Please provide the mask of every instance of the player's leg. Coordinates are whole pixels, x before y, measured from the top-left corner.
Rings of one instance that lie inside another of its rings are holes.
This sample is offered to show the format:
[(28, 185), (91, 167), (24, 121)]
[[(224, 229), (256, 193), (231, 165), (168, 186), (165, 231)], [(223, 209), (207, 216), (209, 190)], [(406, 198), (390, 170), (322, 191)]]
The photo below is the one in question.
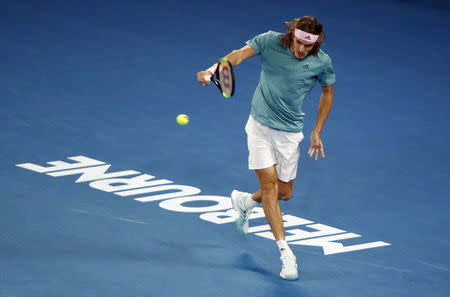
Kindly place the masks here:
[(256, 174), (257, 174), (260, 185), (260, 189), (262, 200), (262, 204), (265, 214), (267, 220), (271, 228), (273, 234), (276, 240), (277, 241), (286, 239), (285, 238), (283, 223), (280, 207), (278, 201), (278, 181), (275, 166), (268, 167), (270, 168), (256, 170)]
[[(273, 145), (268, 135), (269, 128), (259, 123), (250, 116), (245, 129), (247, 134), (247, 141), (249, 153), (249, 170), (258, 170), (264, 168), (271, 168), (276, 162), (275, 153), (273, 149)], [(237, 215), (237, 217), (235, 221), (237, 229), (243, 235), (247, 234), (248, 230), (248, 219), (251, 213), (252, 208), (258, 205), (258, 203), (252, 199), (252, 194), (235, 190), (231, 194), (231, 198), (234, 209)], [(275, 174), (275, 183), (277, 179)]]
[[(295, 256), (285, 240), (285, 234), (281, 210), (279, 204), (279, 185), (275, 166), (264, 169), (256, 170), (257, 175), (260, 183), (260, 188), (262, 204), (266, 218), (270, 226), (280, 252), (280, 258), (282, 262), (282, 267), (280, 275), (283, 279), (294, 280), (298, 279), (298, 270)], [(292, 186), (293, 182), (291, 183), (286, 183), (287, 189)], [(290, 195), (286, 191), (284, 195)]]
[[(242, 235), (246, 235), (248, 231), (248, 225), (249, 227), (248, 219), (252, 211), (252, 209), (260, 204), (262, 200), (261, 189), (252, 195), (252, 194), (246, 192), (242, 192), (234, 190), (231, 195), (233, 207), (237, 213), (237, 217), (235, 222), (238, 230)], [(294, 180), (288, 182), (284, 182), (278, 179), (277, 181), (278, 187), (278, 200), (282, 200), (286, 201), (289, 200), (292, 194), (292, 191)]]
[(262, 182), (261, 185), (261, 199), (268, 223), (272, 219), (272, 223), (271, 228), (281, 255), (282, 267), (280, 274), (282, 278), (290, 280), (298, 279), (298, 267), (296, 262), (296, 258), (286, 241), (284, 237), (284, 228), (281, 214), (281, 210), (276, 210), (277, 214), (272, 208), (265, 205), (267, 203), (274, 205), (279, 209), (279, 205), (278, 198), (285, 200), (289, 200), (292, 194), (292, 187), (297, 174), (297, 170), (300, 153), (299, 144), (303, 137), (301, 132), (298, 133), (284, 132), (276, 130), (269, 130), (271, 141), (274, 146), (274, 151), (276, 158), (274, 169), (277, 178), (278, 194), (274, 200), (267, 201)]
[[(288, 181), (290, 182), (285, 182), (278, 179), (278, 200), (288, 201), (292, 196), (292, 192), (294, 181), (294, 180)], [(254, 201), (258, 203), (261, 203), (261, 197), (262, 197), (261, 193), (261, 189), (260, 189), (251, 196)]]
[[(235, 221), (238, 231), (242, 234), (247, 234), (248, 230), (248, 219), (252, 208), (258, 204), (258, 200), (262, 201), (267, 220), (277, 241), (277, 245), (280, 251), (282, 263), (282, 269), (279, 275), (283, 278), (293, 280), (298, 278), (296, 259), (285, 240), (283, 221), (278, 199), (287, 200), (291, 197), (294, 177), (295, 179), (294, 168), (286, 165), (285, 159), (290, 161), (287, 165), (295, 165), (293, 161), (298, 162), (298, 144), (301, 139), (295, 134), (283, 135), (277, 136), (279, 132), (258, 123), (250, 116), (246, 126), (249, 155), (249, 170), (256, 170), (260, 186), (259, 192), (255, 193), (257, 200), (252, 199), (252, 194), (234, 190), (231, 194), (232, 203), (234, 209), (238, 215)], [(283, 151), (277, 149), (278, 144), (273, 144), (281, 140), (279, 145), (291, 152), (290, 154), (297, 157), (293, 159)]]

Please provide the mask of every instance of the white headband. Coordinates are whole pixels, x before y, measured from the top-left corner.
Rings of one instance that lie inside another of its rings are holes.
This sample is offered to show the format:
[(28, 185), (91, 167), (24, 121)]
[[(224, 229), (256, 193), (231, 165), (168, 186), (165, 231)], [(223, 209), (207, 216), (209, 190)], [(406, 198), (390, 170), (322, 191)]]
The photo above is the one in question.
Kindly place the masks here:
[(295, 35), (296, 37), (305, 41), (312, 42), (316, 42), (319, 37), (319, 35), (315, 35), (310, 33), (308, 33), (296, 28), (295, 31)]

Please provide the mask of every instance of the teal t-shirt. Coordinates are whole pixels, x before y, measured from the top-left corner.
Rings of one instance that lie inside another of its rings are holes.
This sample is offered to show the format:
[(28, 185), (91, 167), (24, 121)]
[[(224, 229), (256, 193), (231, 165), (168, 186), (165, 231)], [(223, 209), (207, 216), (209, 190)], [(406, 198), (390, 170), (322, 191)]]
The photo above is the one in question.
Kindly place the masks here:
[(259, 83), (254, 93), (251, 105), (251, 114), (254, 119), (264, 125), (279, 130), (291, 132), (299, 132), (303, 130), (304, 114), (302, 107), (305, 98), (314, 86), (317, 81), (323, 86), (329, 86), (335, 82), (335, 74), (330, 57), (321, 50), (317, 54), (316, 56), (310, 55), (301, 60), (297, 59), (290, 49), (282, 47), (280, 41), (283, 34), (269, 30), (268, 32), (261, 34), (246, 42), (246, 44), (253, 48), (261, 58), (262, 69)]

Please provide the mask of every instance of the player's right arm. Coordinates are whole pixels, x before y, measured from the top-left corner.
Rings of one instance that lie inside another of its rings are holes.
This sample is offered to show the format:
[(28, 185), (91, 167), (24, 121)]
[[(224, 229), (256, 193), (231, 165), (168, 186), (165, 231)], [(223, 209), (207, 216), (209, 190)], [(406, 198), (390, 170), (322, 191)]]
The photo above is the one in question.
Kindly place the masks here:
[[(247, 45), (246, 45), (241, 48), (242, 49), (234, 50), (233, 51), (224, 57), (230, 62), (232, 66), (236, 66), (243, 62), (243, 61), (252, 57), (256, 55), (257, 54), (255, 50), (251, 47)], [(205, 70), (206, 71), (201, 71), (197, 73), (197, 79), (203, 86), (207, 85), (211, 82), (209, 81), (205, 81), (205, 77), (209, 77), (213, 74), (211, 71)]]
[(249, 45), (245, 45), (245, 46), (238, 50), (234, 50), (229, 54), (225, 57), (231, 62), (232, 66), (236, 66), (243, 62), (243, 61), (256, 55), (257, 54), (255, 50), (251, 47)]

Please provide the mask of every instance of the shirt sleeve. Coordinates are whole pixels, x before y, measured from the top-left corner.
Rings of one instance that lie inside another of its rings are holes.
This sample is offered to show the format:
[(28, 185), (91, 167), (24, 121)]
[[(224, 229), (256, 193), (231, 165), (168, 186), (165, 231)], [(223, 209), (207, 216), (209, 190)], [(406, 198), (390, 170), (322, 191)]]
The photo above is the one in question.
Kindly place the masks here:
[(257, 54), (261, 54), (263, 52), (267, 45), (271, 44), (277, 37), (275, 32), (271, 31), (270, 31), (263, 33), (254, 37), (246, 42), (246, 44), (253, 48), (256, 52)]
[(334, 69), (332, 65), (331, 58), (330, 59), (327, 55), (327, 59), (325, 61), (325, 65), (320, 74), (319, 75), (318, 79), (319, 83), (323, 86), (328, 86), (334, 83), (336, 79)]

